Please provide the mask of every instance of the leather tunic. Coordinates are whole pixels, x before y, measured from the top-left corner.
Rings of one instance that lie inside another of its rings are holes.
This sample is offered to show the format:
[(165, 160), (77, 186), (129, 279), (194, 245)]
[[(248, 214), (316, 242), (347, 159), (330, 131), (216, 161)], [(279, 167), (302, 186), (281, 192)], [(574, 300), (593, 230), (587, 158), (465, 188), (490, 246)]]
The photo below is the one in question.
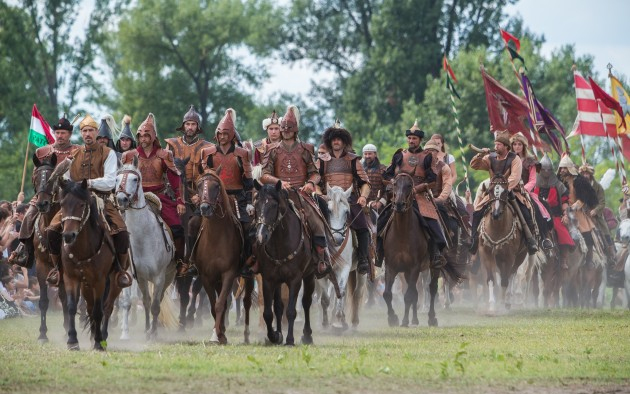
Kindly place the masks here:
[[(356, 156), (349, 153), (339, 158), (332, 156), (327, 160), (323, 162), (323, 176), (324, 184), (327, 184), (331, 187), (338, 186), (345, 190), (346, 190), (351, 186), (353, 186), (353, 182), (352, 159), (356, 157)], [(358, 193), (355, 186), (352, 191), (353, 194)]]
[(57, 157), (57, 164), (64, 160), (68, 157), (72, 156), (73, 153), (80, 148), (80, 146), (72, 144), (65, 148), (66, 149), (61, 149), (54, 146), (54, 144), (50, 144), (37, 149), (35, 153), (38, 159), (42, 161), (49, 158), (54, 153)]
[(398, 169), (397, 173), (402, 172), (406, 173), (412, 176), (414, 181), (414, 185), (418, 185), (425, 182), (426, 175), (423, 163), (428, 154), (429, 153), (423, 150), (418, 152), (413, 153), (406, 149), (402, 151), (402, 160), (401, 164)]
[(263, 164), (263, 174), (269, 174), (283, 181), (289, 182), (292, 187), (298, 188), (303, 186), (308, 180), (312, 180), (313, 174), (317, 175), (317, 171), (313, 160), (314, 148), (312, 144), (297, 142), (289, 151), (283, 141), (269, 146), (266, 160)]
[(70, 169), (70, 176), (73, 181), (77, 182), (86, 179), (92, 179), (104, 177), (104, 165), (109, 153), (110, 149), (96, 142), (93, 149), (88, 149), (84, 146), (80, 147), (74, 153), (74, 159), (72, 162)]
[(223, 154), (216, 145), (212, 144), (211, 146), (203, 149), (201, 153), (202, 166), (204, 170), (208, 168), (207, 158), (212, 156), (212, 168), (215, 169), (221, 168), (219, 176), (223, 182), (227, 191), (241, 190), (244, 188), (243, 177), (250, 179), (252, 178), (252, 169), (249, 157), (249, 152), (245, 149), (238, 147), (229, 150), (227, 154)]
[(137, 149), (130, 150), (123, 153), (121, 160), (123, 164), (132, 163), (134, 157), (138, 157), (138, 167), (142, 176), (142, 185), (143, 189), (165, 186), (164, 172), (165, 174), (165, 166), (179, 176), (179, 171), (175, 166), (172, 152), (159, 148), (155, 154), (145, 158), (144, 155), (140, 155)]
[(375, 201), (380, 198), (385, 198), (385, 184), (383, 181), (383, 174), (387, 168), (385, 166), (379, 163), (377, 165), (369, 167), (363, 162), (363, 165), (370, 183), (371, 187), (370, 193), (368, 197), (368, 201)]
[(207, 141), (200, 139), (194, 143), (190, 144), (185, 143), (182, 137), (172, 138), (166, 139), (167, 149), (173, 152), (173, 157), (181, 159), (185, 159), (189, 157), (190, 159), (186, 167), (186, 179), (189, 184), (189, 186), (193, 184), (195, 180), (199, 175), (199, 165), (201, 162), (201, 150), (214, 144)]

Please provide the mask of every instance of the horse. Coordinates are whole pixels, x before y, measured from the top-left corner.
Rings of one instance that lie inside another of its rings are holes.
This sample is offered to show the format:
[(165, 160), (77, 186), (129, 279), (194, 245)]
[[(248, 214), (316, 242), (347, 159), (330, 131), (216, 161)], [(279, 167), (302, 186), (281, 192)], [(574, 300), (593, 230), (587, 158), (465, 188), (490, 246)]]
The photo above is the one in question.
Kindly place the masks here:
[[(155, 339), (157, 335), (158, 319), (160, 312), (160, 306), (167, 288), (173, 281), (176, 271), (174, 258), (175, 254), (174, 243), (167, 226), (161, 219), (158, 213), (153, 211), (145, 198), (145, 194), (142, 187), (142, 177), (138, 167), (138, 158), (134, 157), (133, 162), (122, 167), (117, 172), (115, 189), (118, 206), (122, 213), (130, 235), (131, 255), (135, 270), (138, 286), (142, 294), (142, 298), (145, 315), (145, 331), (147, 339)], [(146, 193), (153, 203), (159, 203), (159, 199), (152, 193)], [(126, 307), (123, 311), (123, 326), (128, 316), (128, 310)], [(151, 295), (148, 286), (149, 282), (153, 283), (153, 291)], [(150, 313), (153, 318), (150, 322)]]
[(106, 221), (99, 213), (96, 197), (91, 195), (85, 179), (80, 183), (62, 181), (60, 205), (63, 243), (61, 258), (63, 269), (63, 280), (66, 287), (69, 317), (68, 338), (67, 345), (70, 350), (79, 350), (75, 320), (80, 291), (86, 301), (87, 309), (87, 322), (94, 340), (94, 349), (104, 351), (107, 344), (109, 318), (112, 312), (114, 303), (121, 291), (116, 282), (116, 273), (112, 268), (115, 256), (115, 250), (112, 238), (107, 229)]
[(420, 273), (427, 270), (431, 270), (431, 280), (429, 285), (430, 297), (430, 305), (428, 315), (428, 326), (438, 326), (438, 321), (435, 314), (435, 298), (437, 291), (438, 282), (441, 272), (446, 273), (450, 278), (457, 281), (461, 280), (461, 274), (455, 268), (449, 259), (443, 269), (434, 269), (430, 267), (429, 246), (429, 240), (425, 230), (421, 226), (420, 218), (414, 207), (414, 182), (412, 177), (405, 173), (400, 173), (392, 180), (393, 199), (391, 204), (393, 211), (385, 227), (380, 233), (383, 239), (385, 268), (385, 289), (383, 293), (383, 297), (388, 309), (388, 325), (393, 326), (399, 326), (399, 319), (392, 307), (392, 289), (396, 276), (402, 272), (408, 285), (404, 295), (405, 311), (401, 326), (405, 327), (409, 326), (409, 311), (411, 307), (413, 312), (412, 324), (418, 325), (417, 311), (418, 295), (417, 284)]
[[(619, 236), (621, 243), (617, 244), (617, 250), (621, 250), (622, 248), (627, 247), (630, 242), (630, 219), (625, 219), (620, 222), (619, 228)], [(625, 277), (624, 282), (626, 301), (628, 309), (630, 309), (630, 255), (629, 253), (625, 260), (624, 269), (623, 273)], [(614, 287), (613, 291), (611, 303), (611, 310), (614, 306), (614, 302), (616, 298), (618, 288)]]
[[(339, 186), (327, 187), (328, 206), (330, 214), (330, 226), (335, 246), (334, 264), (333, 269), (338, 281), (341, 297), (336, 299), (332, 324), (332, 328), (338, 331), (344, 331), (349, 328), (345, 318), (345, 306), (348, 293), (352, 298), (352, 323), (354, 329), (359, 325), (359, 309), (366, 287), (366, 275), (357, 275), (356, 271), (357, 261), (351, 232), (348, 217), (350, 213), (350, 207), (348, 200), (352, 192), (352, 186), (345, 191)], [(323, 327), (329, 326), (327, 309), (333, 294), (332, 287), (328, 278), (318, 279), (318, 285), (322, 288), (321, 297)], [(356, 275), (350, 284), (350, 274)]]
[[(208, 169), (204, 172), (200, 169), (201, 174), (196, 181), (196, 185), (199, 198), (200, 210), (202, 216), (201, 227), (193, 248), (191, 257), (195, 262), (199, 272), (199, 277), (202, 282), (210, 301), (211, 311), (215, 321), (211, 342), (226, 344), (224, 317), (227, 307), (227, 303), (235, 279), (238, 275), (244, 261), (241, 255), (244, 243), (244, 236), (242, 227), (233, 209), (230, 198), (220, 177), (220, 171)], [(251, 304), (251, 293), (253, 289), (253, 279), (247, 279), (244, 302), (245, 312), (245, 322), (244, 339), (245, 343), (249, 343), (249, 315)]]
[(527, 225), (518, 220), (519, 213), (514, 210), (518, 209), (508, 202), (508, 196), (507, 181), (504, 176), (499, 174), (493, 176), (489, 184), (488, 192), (491, 198), (481, 222), (479, 232), (479, 248), (478, 252), (482, 262), (486, 268), (489, 297), (489, 310), (494, 311), (496, 301), (494, 293), (497, 270), (500, 278), (501, 292), (501, 300), (507, 310), (511, 308), (511, 296), (508, 292), (508, 285), (525, 259), (527, 254), (523, 226)]
[[(255, 227), (256, 231), (256, 254), (263, 280), (262, 288), (264, 303), (263, 317), (267, 327), (267, 339), (274, 344), (282, 344), (282, 322), (283, 306), (280, 300), (280, 289), (282, 282), (288, 286), (289, 296), (286, 315), (288, 322), (286, 345), (294, 346), (294, 323), (297, 315), (296, 304), (299, 292), (303, 281), (304, 285), (302, 304), (304, 313), (303, 344), (313, 344), (310, 320), (310, 308), (315, 287), (314, 270), (316, 256), (311, 247), (310, 236), (305, 233), (303, 220), (298, 210), (289, 198), (288, 192), (282, 188), (282, 182), (278, 181), (275, 185), (262, 185), (257, 181), (253, 181), (258, 193), (254, 203), (256, 215)], [(275, 332), (271, 326), (275, 312), (277, 328)], [(272, 303), (274, 308), (272, 313)]]
[[(59, 209), (59, 205), (55, 198), (57, 197), (58, 183), (56, 179), (50, 179), (57, 162), (57, 156), (53, 153), (48, 160), (40, 161), (35, 153), (32, 158), (35, 167), (33, 177), (36, 201), (35, 202), (38, 212), (33, 231), (33, 246), (36, 265), (36, 274), (40, 289), (39, 307), (40, 311), (40, 334), (38, 340), (40, 344), (48, 343), (47, 330), (47, 313), (50, 301), (48, 297), (48, 283), (46, 279), (53, 266), (47, 247), (46, 229)], [(62, 281), (59, 285), (59, 297), (61, 301), (64, 319), (64, 328), (68, 329), (68, 313), (65, 287)]]

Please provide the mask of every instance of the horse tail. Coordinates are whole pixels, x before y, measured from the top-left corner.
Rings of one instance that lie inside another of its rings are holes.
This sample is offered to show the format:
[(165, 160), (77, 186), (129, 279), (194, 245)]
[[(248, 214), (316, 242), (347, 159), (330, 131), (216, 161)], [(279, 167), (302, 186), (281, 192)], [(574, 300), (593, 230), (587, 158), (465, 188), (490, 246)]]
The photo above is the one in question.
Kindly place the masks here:
[(446, 264), (440, 268), (440, 274), (447, 280), (451, 283), (456, 285), (460, 283), (467, 278), (464, 273), (466, 269), (467, 264), (465, 263), (459, 262), (459, 259), (447, 259)]

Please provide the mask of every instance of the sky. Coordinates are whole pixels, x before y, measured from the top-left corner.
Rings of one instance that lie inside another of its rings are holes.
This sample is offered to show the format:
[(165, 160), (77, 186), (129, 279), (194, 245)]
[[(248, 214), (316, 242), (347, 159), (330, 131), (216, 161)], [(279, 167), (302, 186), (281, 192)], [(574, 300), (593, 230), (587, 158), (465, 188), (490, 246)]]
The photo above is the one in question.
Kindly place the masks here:
[[(548, 56), (555, 50), (566, 44), (574, 44), (578, 55), (592, 54), (595, 59), (595, 69), (601, 79), (609, 73), (606, 66), (609, 62), (614, 66), (613, 70), (630, 77), (630, 35), (627, 31), (630, 27), (630, 0), (521, 0), (516, 4), (506, 8), (506, 13), (511, 16), (519, 15), (523, 18), (525, 26), (535, 33), (544, 35), (546, 42), (543, 47), (543, 55)], [(289, 66), (276, 62), (271, 69), (272, 78), (265, 83), (261, 92), (274, 91), (281, 81), (283, 91), (290, 87), (290, 93), (308, 94), (313, 79), (330, 78), (329, 74), (319, 73), (305, 62), (293, 66)]]

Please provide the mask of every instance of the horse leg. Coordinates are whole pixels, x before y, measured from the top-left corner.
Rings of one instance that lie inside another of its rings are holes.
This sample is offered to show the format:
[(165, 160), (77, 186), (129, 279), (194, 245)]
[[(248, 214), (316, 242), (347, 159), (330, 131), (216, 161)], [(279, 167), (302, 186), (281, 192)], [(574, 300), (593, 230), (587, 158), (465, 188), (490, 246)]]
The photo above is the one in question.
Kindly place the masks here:
[(284, 315), (284, 303), (282, 295), (282, 286), (278, 286), (278, 287), (274, 294), (273, 306), (274, 314), (276, 321), (276, 330), (282, 337), (282, 326)]
[(192, 280), (191, 276), (186, 276), (182, 277), (176, 277), (176, 285), (180, 300), (179, 323), (179, 332), (184, 332), (186, 327), (186, 309), (190, 300), (190, 296), (189, 291)]
[(276, 289), (272, 288), (272, 284), (270, 281), (263, 279), (263, 288), (262, 286), (264, 305), (263, 316), (267, 329), (267, 337), (271, 344), (278, 344), (279, 337), (278, 332), (274, 332), (272, 325), (274, 315), (272, 309), (272, 302), (273, 304), (276, 292), (277, 294)]
[(330, 298), (328, 292), (327, 279), (318, 279), (317, 282), (318, 286), (320, 289), (320, 296), (321, 300), (320, 303), (322, 310), (322, 327), (325, 329), (329, 327), (328, 310), (330, 303)]
[(231, 297), (231, 291), (234, 280), (235, 272), (227, 272), (222, 275), (220, 291), (215, 307), (216, 318), (215, 321), (215, 328), (220, 344), (227, 344), (227, 338), (225, 334), (224, 316), (227, 312), (227, 301), (228, 297)]
[(80, 291), (79, 287), (80, 283), (71, 280), (64, 274), (64, 283), (66, 287), (66, 293), (68, 313), (68, 327), (67, 336), (68, 334), (67, 347), (70, 350), (80, 350), (79, 343), (77, 337), (76, 322), (75, 322), (78, 306), (78, 302)]
[(296, 305), (302, 282), (301, 278), (299, 279), (294, 279), (289, 285), (289, 298), (286, 313), (288, 324), (287, 335), (285, 345), (290, 346), (294, 346), (294, 326), (295, 320), (297, 316), (297, 312)]
[(254, 278), (245, 278), (244, 281), (245, 288), (243, 293), (244, 295), (243, 299), (244, 313), (245, 324), (244, 331), (244, 343), (249, 344), (250, 331), (249, 327), (250, 323), (250, 310), (252, 303), (252, 295), (254, 287)]
[(138, 278), (138, 286), (142, 295), (142, 299), (145, 316), (145, 328), (144, 332), (148, 335), (151, 327), (150, 323), (151, 303), (151, 297), (149, 291), (148, 285), (148, 281), (144, 278)]
[[(407, 288), (404, 294), (404, 315), (402, 320), (401, 327), (409, 327), (409, 311), (414, 303), (414, 294), (417, 301), (417, 293), (416, 282), (412, 280), (414, 275), (412, 271), (407, 271), (404, 273), (407, 284)], [(415, 277), (416, 281), (419, 278)]]
[(120, 304), (120, 309), (122, 309), (121, 333), (120, 340), (129, 340), (129, 326), (128, 322), (131, 305), (131, 291), (129, 287), (122, 290), (121, 296), (119, 300)]
[(40, 317), (40, 334), (38, 340), (39, 344), (44, 344), (48, 342), (47, 331), (47, 313), (49, 305), (48, 290), (48, 286), (44, 276), (38, 274), (37, 278), (40, 288), (40, 297), (39, 301)]
[[(106, 279), (95, 282), (92, 291), (91, 309), (90, 304), (89, 296), (86, 295), (86, 300), (88, 303), (88, 311), (91, 310), (88, 314), (88, 318), (90, 322), (92, 332), (94, 339), (94, 350), (104, 351), (107, 346), (102, 334), (103, 312), (103, 298), (105, 295), (105, 283)], [(112, 308), (113, 310), (113, 303)]]
[(358, 328), (359, 320), (359, 315), (361, 306), (363, 303), (363, 301), (367, 287), (367, 276), (363, 275), (358, 275), (355, 269), (354, 273), (355, 279), (355, 284), (353, 294), (353, 311), (352, 324), (354, 329)]
[(388, 266), (386, 266), (385, 275), (385, 288), (383, 294), (383, 298), (387, 306), (388, 312), (388, 323), (390, 327), (395, 327), (399, 325), (399, 320), (392, 306), (392, 290), (393, 284), (397, 274), (392, 271)]
[(158, 320), (160, 312), (160, 305), (161, 303), (165, 285), (163, 277), (159, 277), (154, 283), (153, 292), (151, 300), (151, 309), (152, 319), (151, 326), (147, 334), (147, 340), (151, 340), (156, 338), (157, 336)]
[(199, 296), (202, 289), (202, 283), (199, 275), (192, 283), (192, 297), (190, 303), (188, 307), (187, 316), (187, 323), (193, 326), (196, 322), (198, 326), (202, 325), (202, 319), (194, 319), (198, 309), (197, 306), (197, 301), (199, 298), (199, 310), (202, 306), (202, 300)]
[(308, 345), (313, 344), (312, 331), (310, 320), (310, 308), (312, 304), (312, 297), (314, 292), (315, 284), (315, 280), (313, 275), (311, 275), (303, 279), (304, 285), (303, 289), (302, 304), (304, 315), (304, 322), (303, 335), (301, 339), (302, 344)]

